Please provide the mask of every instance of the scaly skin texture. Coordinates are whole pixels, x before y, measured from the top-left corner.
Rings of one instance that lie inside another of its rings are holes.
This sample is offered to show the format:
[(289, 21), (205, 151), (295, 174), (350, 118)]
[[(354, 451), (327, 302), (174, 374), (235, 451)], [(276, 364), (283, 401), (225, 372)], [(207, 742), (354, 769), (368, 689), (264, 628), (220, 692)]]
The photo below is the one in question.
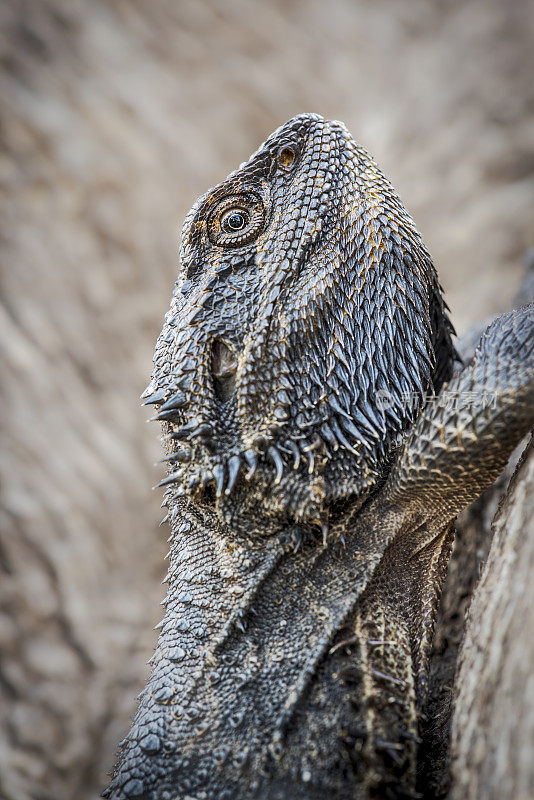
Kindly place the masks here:
[(497, 477), (511, 451), (534, 421), (533, 307), (501, 317), (486, 331), (471, 363), (450, 381), (456, 355), (436, 273), (417, 231), (389, 183), (341, 123), (303, 114), (278, 129), (246, 163), (195, 204), (183, 227), (180, 276), (155, 354), (155, 369), (144, 399), (158, 406), (168, 448), (169, 476), (163, 481), (172, 529), (165, 616), (149, 680), (107, 796), (150, 800), (246, 798), (415, 798), (418, 717), (425, 701), (428, 661), (437, 606), (453, 538), (455, 516)]

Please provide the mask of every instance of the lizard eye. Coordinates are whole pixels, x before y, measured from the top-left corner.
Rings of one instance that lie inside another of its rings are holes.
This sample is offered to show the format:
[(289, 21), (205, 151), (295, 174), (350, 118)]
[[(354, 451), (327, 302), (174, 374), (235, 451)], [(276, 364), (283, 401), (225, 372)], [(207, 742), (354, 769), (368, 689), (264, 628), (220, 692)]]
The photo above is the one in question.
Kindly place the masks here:
[(239, 208), (235, 208), (222, 215), (220, 223), (222, 230), (228, 233), (233, 233), (241, 230), (246, 227), (249, 221), (249, 215), (247, 211)]
[(211, 212), (208, 218), (207, 225), (209, 239), (213, 244), (224, 247), (240, 247), (252, 241), (259, 235), (263, 228), (265, 219), (265, 212), (263, 204), (259, 197), (252, 193), (245, 193), (241, 195), (231, 195), (220, 201)]
[(277, 156), (277, 161), (280, 168), (284, 171), (288, 172), (292, 170), (296, 162), (297, 158), (297, 152), (292, 146), (286, 145), (279, 149)]

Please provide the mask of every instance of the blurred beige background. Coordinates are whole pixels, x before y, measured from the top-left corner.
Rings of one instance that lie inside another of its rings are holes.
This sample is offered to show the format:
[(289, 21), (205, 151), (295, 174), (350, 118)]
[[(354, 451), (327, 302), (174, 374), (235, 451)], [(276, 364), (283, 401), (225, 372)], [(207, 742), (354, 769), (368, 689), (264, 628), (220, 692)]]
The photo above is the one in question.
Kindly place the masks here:
[(159, 434), (137, 401), (150, 376), (152, 351), (176, 274), (179, 226), (194, 198), (246, 159), (271, 130), (299, 111), (313, 111), (345, 121), (356, 139), (373, 153), (413, 215), (436, 262), (458, 330), (509, 304), (521, 276), (523, 252), (534, 243), (534, 8), (530, 0), (328, 0), (255, 2), (251, 0), (11, 0), (2, 3), (0, 168), (2, 227), (0, 334), (3, 433), (0, 564), (0, 797), (4, 800), (85, 800), (99, 795), (145, 679), (160, 612), (166, 529), (158, 529), (160, 494), (149, 489), (158, 479)]

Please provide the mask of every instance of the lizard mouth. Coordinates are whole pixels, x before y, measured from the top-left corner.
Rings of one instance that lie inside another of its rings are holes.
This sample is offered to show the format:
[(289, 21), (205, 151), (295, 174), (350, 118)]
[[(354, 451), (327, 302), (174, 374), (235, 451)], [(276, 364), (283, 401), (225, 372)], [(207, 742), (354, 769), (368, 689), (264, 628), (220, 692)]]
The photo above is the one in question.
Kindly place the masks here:
[(226, 403), (231, 399), (235, 392), (236, 384), (237, 362), (236, 356), (230, 347), (223, 340), (217, 339), (212, 343), (211, 356), (211, 370), (213, 378), (214, 390), (216, 396), (219, 401)]

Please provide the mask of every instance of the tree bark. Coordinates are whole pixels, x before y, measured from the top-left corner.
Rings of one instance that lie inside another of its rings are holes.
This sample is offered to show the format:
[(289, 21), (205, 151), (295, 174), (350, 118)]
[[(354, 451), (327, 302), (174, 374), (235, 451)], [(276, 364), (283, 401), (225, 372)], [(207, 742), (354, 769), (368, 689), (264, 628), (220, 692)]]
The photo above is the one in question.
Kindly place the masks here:
[(460, 653), (452, 731), (452, 800), (531, 800), (534, 796), (534, 580), (534, 448), (531, 444), (522, 460), (502, 501), (493, 526), (494, 533), (490, 551), (468, 613), (465, 637)]

